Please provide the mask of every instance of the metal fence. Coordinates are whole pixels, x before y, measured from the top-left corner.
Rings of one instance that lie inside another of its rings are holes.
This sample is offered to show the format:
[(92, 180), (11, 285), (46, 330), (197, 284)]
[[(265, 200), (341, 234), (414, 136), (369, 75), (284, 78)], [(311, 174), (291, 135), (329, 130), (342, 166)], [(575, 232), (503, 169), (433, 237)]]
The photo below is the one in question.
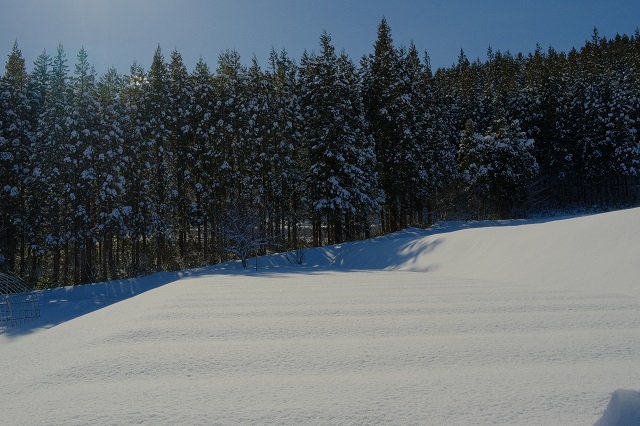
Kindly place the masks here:
[(37, 294), (32, 291), (26, 283), (16, 276), (0, 273), (0, 333), (9, 328), (40, 317), (39, 300)]

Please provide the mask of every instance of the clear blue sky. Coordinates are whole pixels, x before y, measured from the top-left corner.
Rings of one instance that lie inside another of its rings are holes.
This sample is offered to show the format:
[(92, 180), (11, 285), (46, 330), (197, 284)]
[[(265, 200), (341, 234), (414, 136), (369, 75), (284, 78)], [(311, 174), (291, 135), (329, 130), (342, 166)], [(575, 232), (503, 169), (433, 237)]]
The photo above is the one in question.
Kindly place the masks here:
[(357, 62), (363, 54), (372, 53), (379, 22), (384, 15), (388, 20), (396, 47), (414, 42), (420, 51), (428, 51), (434, 68), (449, 66), (456, 62), (461, 47), (470, 59), (485, 59), (488, 46), (496, 50), (527, 53), (533, 51), (537, 42), (545, 49), (550, 46), (563, 51), (582, 46), (596, 26), (602, 36), (613, 37), (617, 33), (631, 35), (640, 24), (640, 0), (634, 0), (269, 0), (0, 0), (0, 51), (3, 66), (16, 38), (30, 70), (34, 59), (45, 49), (53, 55), (59, 42), (64, 46), (71, 70), (81, 45), (88, 49), (89, 59), (100, 74), (112, 65), (125, 74), (135, 59), (148, 70), (156, 46), (160, 44), (167, 60), (171, 51), (177, 47), (190, 71), (201, 56), (215, 71), (219, 53), (225, 49), (236, 49), (247, 65), (254, 53), (263, 65), (272, 47), (279, 51), (284, 48), (297, 61), (304, 50), (317, 50), (320, 33), (325, 29), (331, 34), (337, 50), (344, 49)]

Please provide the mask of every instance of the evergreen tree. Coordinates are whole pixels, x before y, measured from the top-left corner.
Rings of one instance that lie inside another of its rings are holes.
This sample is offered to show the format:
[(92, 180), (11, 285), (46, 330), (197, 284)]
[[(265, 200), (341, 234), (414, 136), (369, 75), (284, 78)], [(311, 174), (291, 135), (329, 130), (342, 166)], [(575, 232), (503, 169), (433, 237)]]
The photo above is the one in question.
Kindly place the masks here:
[[(242, 168), (244, 149), (244, 142), (243, 133), (246, 123), (244, 116), (245, 100), (244, 93), (247, 72), (246, 67), (242, 65), (240, 55), (235, 51), (225, 51), (218, 57), (218, 67), (214, 82), (216, 103), (214, 109), (214, 113), (217, 119), (215, 133), (215, 151), (220, 161), (216, 168), (216, 180), (219, 184), (219, 191), (215, 198), (218, 203), (216, 207), (216, 226), (220, 226), (225, 208), (233, 202), (239, 201), (243, 194), (244, 172)], [(222, 230), (218, 229), (218, 236)]]
[(41, 225), (46, 234), (44, 238), (44, 248), (52, 254), (52, 267), (50, 285), (54, 286), (71, 284), (73, 272), (68, 244), (71, 240), (71, 227), (70, 220), (73, 216), (71, 198), (73, 177), (71, 164), (74, 147), (71, 147), (69, 126), (73, 123), (70, 114), (72, 99), (69, 84), (68, 68), (66, 54), (61, 43), (53, 57), (50, 79), (50, 95), (45, 99), (38, 130), (39, 146), (37, 154), (37, 163), (42, 169), (40, 184), (45, 188), (45, 198), (40, 200), (42, 206), (44, 219)]
[(125, 217), (128, 210), (124, 209), (126, 183), (125, 178), (129, 166), (124, 151), (124, 120), (120, 97), (123, 86), (123, 78), (114, 68), (110, 68), (99, 80), (96, 85), (96, 92), (98, 99), (98, 134), (99, 140), (96, 149), (96, 174), (98, 187), (95, 197), (97, 201), (96, 212), (96, 234), (99, 244), (100, 277), (105, 280), (118, 278), (120, 274), (117, 263), (117, 259), (119, 254), (117, 248), (119, 243), (126, 235)]
[[(34, 139), (33, 135), (29, 101), (27, 97), (28, 76), (24, 59), (16, 41), (5, 65), (5, 72), (0, 81), (0, 193), (3, 201), (0, 206), (0, 270), (8, 270), (12, 272), (19, 272), (23, 277), (25, 272), (25, 259), (27, 255), (27, 234), (29, 210), (28, 200), (31, 189), (32, 177), (31, 152)], [(19, 268), (15, 263), (19, 259)]]
[(268, 80), (269, 92), (267, 96), (269, 119), (271, 125), (268, 131), (269, 144), (271, 153), (268, 158), (269, 164), (269, 174), (274, 202), (278, 204), (281, 224), (281, 238), (285, 235), (285, 224), (288, 245), (298, 248), (298, 225), (307, 214), (303, 210), (303, 198), (306, 193), (304, 175), (307, 168), (302, 141), (303, 118), (300, 110), (299, 87), (297, 76), (297, 68), (284, 50), (278, 55), (272, 49), (269, 62)]
[(158, 271), (163, 268), (168, 256), (175, 226), (170, 217), (170, 202), (175, 190), (173, 184), (171, 174), (174, 169), (175, 154), (171, 143), (172, 137), (170, 125), (171, 121), (167, 107), (170, 103), (170, 90), (168, 68), (159, 45), (154, 54), (152, 63), (147, 78), (148, 82), (144, 86), (144, 105), (147, 122), (143, 136), (150, 161), (147, 167), (151, 179), (150, 192), (150, 208), (151, 214), (148, 231), (149, 235), (153, 236), (153, 250), (155, 254), (155, 267)]
[(472, 201), (478, 201), (481, 205), (475, 206), (473, 210), (482, 212), (493, 213), (502, 218), (508, 217), (514, 209), (525, 207), (528, 186), (532, 179), (538, 172), (537, 162), (531, 153), (533, 148), (533, 140), (527, 139), (525, 134), (520, 130), (518, 121), (509, 123), (499, 117), (495, 122), (493, 130), (484, 136), (476, 131), (472, 121), (468, 121), (462, 134), (458, 156), (458, 161), (464, 189), (469, 192)]
[(148, 82), (146, 73), (140, 65), (134, 62), (130, 68), (130, 73), (125, 77), (120, 100), (122, 111), (123, 151), (121, 162), (125, 165), (124, 172), (124, 198), (122, 207), (124, 227), (122, 231), (129, 241), (131, 246), (129, 260), (123, 260), (124, 270), (129, 274), (137, 274), (150, 272), (150, 251), (148, 240), (150, 236), (150, 226), (152, 210), (152, 184), (151, 165), (154, 159), (146, 138), (148, 132), (149, 122), (148, 114), (145, 105), (145, 95)]
[(459, 139), (459, 133), (455, 126), (455, 105), (449, 95), (438, 81), (438, 76), (431, 73), (428, 56), (424, 60), (425, 66), (420, 87), (422, 107), (418, 108), (423, 123), (423, 131), (422, 142), (424, 146), (422, 151), (423, 165), (427, 175), (428, 187), (424, 189), (426, 200), (426, 218), (422, 214), (418, 219), (419, 223), (429, 222), (434, 223), (438, 216), (438, 211), (447, 211), (449, 201), (446, 196), (447, 189), (453, 187), (457, 179), (456, 152)]
[(47, 155), (47, 137), (52, 130), (50, 126), (53, 124), (48, 116), (48, 108), (50, 107), (52, 71), (52, 57), (44, 50), (34, 61), (33, 68), (28, 81), (28, 95), (30, 106), (30, 119), (32, 123), (33, 141), (29, 159), (31, 166), (31, 190), (27, 196), (28, 216), (26, 231), (28, 235), (27, 239), (32, 254), (30, 281), (36, 282), (43, 279), (48, 279), (52, 272), (43, 265), (47, 248), (46, 241), (48, 218), (46, 214), (48, 210), (46, 201), (49, 197), (49, 188), (45, 173), (49, 168), (51, 159)]
[(389, 108), (398, 96), (391, 90), (397, 83), (396, 69), (398, 60), (391, 36), (391, 30), (385, 18), (383, 18), (378, 28), (378, 35), (374, 47), (373, 57), (363, 60), (362, 64), (365, 68), (363, 83), (363, 96), (366, 118), (375, 142), (375, 149), (377, 161), (377, 170), (379, 174), (381, 187), (385, 196), (385, 203), (382, 213), (382, 226), (384, 231), (395, 231), (401, 227), (400, 210), (400, 195), (398, 186), (395, 181), (395, 175), (400, 172), (402, 165), (398, 163), (396, 155), (399, 143), (395, 118)]
[(305, 78), (302, 97), (305, 126), (305, 139), (307, 144), (310, 167), (308, 178), (309, 193), (308, 198), (314, 214), (314, 242), (319, 245), (322, 240), (320, 233), (322, 217), (326, 218), (328, 226), (328, 244), (344, 241), (345, 235), (351, 237), (350, 227), (356, 219), (362, 219), (376, 208), (381, 198), (377, 186), (377, 176), (375, 172), (375, 153), (372, 138), (367, 134), (355, 67), (352, 61), (344, 53), (337, 57), (329, 35), (325, 32), (320, 39), (320, 55), (311, 57), (303, 66), (308, 67), (304, 74)]
[(217, 120), (213, 111), (215, 105), (213, 77), (206, 63), (200, 58), (191, 76), (192, 88), (189, 107), (190, 129), (193, 134), (193, 140), (188, 154), (193, 197), (191, 211), (197, 231), (197, 247), (200, 253), (200, 261), (209, 260), (211, 252), (210, 241), (210, 227), (215, 201), (214, 197), (219, 186), (216, 176), (216, 166), (218, 162), (218, 155), (215, 149), (214, 139)]
[[(428, 55), (421, 61), (416, 47), (395, 48), (386, 19), (381, 20), (373, 54), (363, 57), (358, 70), (345, 52), (337, 55), (328, 34), (322, 34), (319, 55), (303, 53), (298, 67), (286, 54), (272, 51), (264, 71), (255, 57), (246, 68), (235, 51), (222, 52), (215, 76), (201, 59), (190, 75), (176, 50), (166, 64), (158, 46), (148, 73), (135, 63), (126, 76), (111, 68), (98, 79), (82, 48), (71, 75), (62, 44), (52, 56), (42, 51), (29, 75), (16, 42), (0, 79), (0, 266), (42, 286), (71, 284), (226, 260), (224, 238), (230, 212), (252, 211), (253, 230), (290, 248), (305, 243), (300, 227), (310, 220), (315, 245), (368, 236), (369, 219), (380, 213), (382, 232), (463, 212), (476, 217), (520, 215), (528, 208), (637, 203), (640, 156), (638, 125), (640, 121), (640, 33), (605, 39), (596, 30), (582, 48), (563, 53), (550, 48), (527, 55), (488, 50), (486, 60), (470, 62), (462, 49), (456, 65), (432, 72)], [(465, 194), (470, 204), (460, 206)]]
[(412, 43), (408, 49), (394, 49), (388, 23), (383, 19), (378, 29), (378, 35), (373, 56), (362, 60), (362, 88), (367, 118), (376, 143), (376, 153), (378, 160), (378, 171), (386, 198), (382, 219), (384, 231), (394, 231), (413, 221), (425, 222), (424, 212), (428, 205), (430, 197), (443, 185), (442, 172), (453, 168), (453, 155), (437, 157), (442, 154), (440, 145), (450, 149), (451, 139), (445, 135), (448, 131), (443, 119), (433, 114), (444, 110), (437, 105), (431, 72), (421, 61), (416, 48)]
[(188, 256), (188, 241), (191, 227), (190, 214), (190, 206), (194, 195), (190, 190), (193, 186), (192, 168), (189, 162), (189, 156), (194, 135), (190, 117), (190, 102), (192, 95), (191, 81), (188, 72), (178, 51), (174, 50), (171, 54), (171, 60), (169, 66), (169, 87), (170, 93), (169, 104), (164, 107), (169, 109), (168, 124), (171, 137), (171, 151), (174, 155), (174, 169), (172, 173), (173, 181), (171, 185), (175, 192), (171, 196), (173, 220), (176, 227), (179, 252), (181, 260), (186, 260)]
[(99, 107), (95, 90), (95, 74), (89, 65), (87, 52), (83, 47), (78, 54), (70, 89), (72, 97), (67, 119), (68, 144), (67, 161), (71, 179), (68, 183), (69, 206), (71, 211), (70, 230), (70, 241), (74, 243), (74, 283), (89, 282), (95, 280), (93, 260), (94, 243), (98, 240), (95, 231), (97, 227), (95, 210), (99, 203), (95, 197), (98, 193), (98, 162), (101, 139), (99, 121)]
[(269, 82), (254, 55), (252, 63), (247, 72), (243, 95), (242, 118), (243, 126), (240, 145), (242, 153), (239, 168), (242, 172), (242, 197), (247, 199), (259, 210), (262, 224), (266, 226), (273, 214), (274, 205), (272, 180), (270, 162), (274, 154), (268, 133), (270, 132), (273, 123), (268, 102)]

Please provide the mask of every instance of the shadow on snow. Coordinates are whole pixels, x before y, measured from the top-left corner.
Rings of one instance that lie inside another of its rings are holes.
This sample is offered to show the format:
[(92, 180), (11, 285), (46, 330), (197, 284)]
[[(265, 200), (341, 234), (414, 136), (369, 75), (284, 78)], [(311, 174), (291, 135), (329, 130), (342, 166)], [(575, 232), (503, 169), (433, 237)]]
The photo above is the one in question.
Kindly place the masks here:
[(441, 238), (425, 238), (467, 229), (526, 225), (544, 223), (572, 218), (577, 216), (566, 216), (538, 219), (491, 221), (460, 221), (439, 223), (428, 229), (410, 228), (391, 234), (367, 240), (307, 249), (302, 265), (290, 264), (283, 253), (258, 257), (258, 270), (255, 269), (255, 258), (249, 259), (247, 268), (242, 268), (239, 260), (197, 269), (174, 272), (161, 272), (142, 277), (101, 283), (43, 290), (39, 292), (41, 315), (39, 319), (7, 329), (0, 336), (15, 337), (30, 334), (38, 330), (50, 328), (73, 319), (184, 278), (221, 275), (237, 275), (275, 277), (283, 273), (292, 274), (317, 274), (331, 272), (396, 270), (400, 268), (412, 271), (429, 272), (436, 266), (423, 262), (417, 263), (418, 258), (436, 249), (441, 242)]

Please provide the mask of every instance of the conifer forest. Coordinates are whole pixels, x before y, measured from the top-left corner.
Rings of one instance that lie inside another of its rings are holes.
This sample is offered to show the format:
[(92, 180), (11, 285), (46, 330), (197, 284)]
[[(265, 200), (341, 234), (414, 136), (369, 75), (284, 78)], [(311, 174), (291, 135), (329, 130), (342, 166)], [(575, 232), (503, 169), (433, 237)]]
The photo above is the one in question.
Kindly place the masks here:
[[(336, 50), (328, 33), (298, 59), (290, 58), (286, 51), (272, 51), (265, 66), (254, 57), (247, 65), (233, 49), (222, 52), (214, 69), (201, 60), (189, 71), (177, 49), (166, 56), (158, 45), (148, 71), (134, 62), (125, 75), (113, 68), (98, 76), (84, 48), (70, 61), (62, 45), (54, 53), (43, 51), (29, 69), (16, 41), (8, 58), (0, 83), (0, 271), (15, 274), (39, 288), (117, 279), (159, 271), (202, 266), (236, 258), (239, 252), (228, 247), (240, 244), (258, 254), (345, 242), (447, 219), (520, 218), (539, 211), (639, 205), (640, 191), (640, 33), (604, 38), (595, 30), (582, 47), (563, 52), (539, 47), (527, 54), (488, 50), (486, 59), (470, 59), (461, 50), (457, 64), (432, 71), (428, 55), (414, 46), (395, 46), (389, 25), (383, 18), (370, 54), (356, 60)], [(240, 242), (237, 232), (248, 233), (249, 242)]]

